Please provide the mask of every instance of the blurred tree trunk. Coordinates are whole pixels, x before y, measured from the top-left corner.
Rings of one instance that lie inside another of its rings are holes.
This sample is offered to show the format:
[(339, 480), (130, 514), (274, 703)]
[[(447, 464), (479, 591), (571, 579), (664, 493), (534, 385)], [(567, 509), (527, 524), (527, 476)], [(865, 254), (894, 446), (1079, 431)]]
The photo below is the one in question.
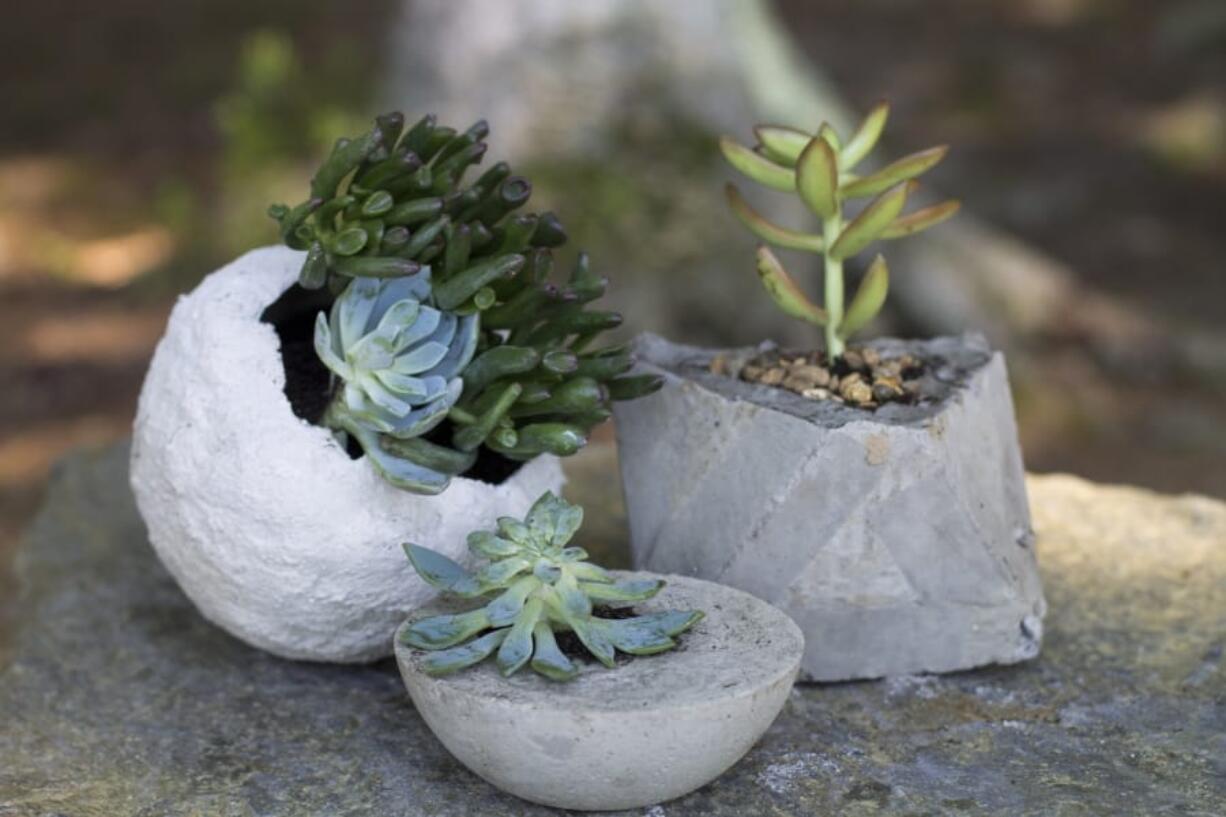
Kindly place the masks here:
[[(723, 131), (747, 140), (752, 122), (775, 121), (815, 129), (824, 120), (847, 134), (857, 118), (822, 73), (802, 58), (765, 0), (526, 0), (498, 4), (482, 0), (407, 0), (392, 35), (392, 71), (386, 94), (388, 104), (414, 112), (433, 111), (457, 127), (483, 116), (491, 123), (493, 155), (507, 158), (536, 184), (538, 204), (558, 208), (578, 245), (592, 250), (595, 264), (615, 279), (609, 300), (626, 313), (629, 330), (654, 329), (694, 343), (753, 343), (765, 337), (810, 346), (818, 339), (804, 327), (780, 317), (759, 290), (751, 259), (752, 241), (723, 208), (722, 182), (729, 177), (713, 141)], [(890, 246), (894, 286), (887, 323), (924, 334), (982, 330), (1000, 347), (1018, 354), (1034, 341), (1055, 338), (1084, 340), (1125, 369), (1135, 365), (1137, 348), (1221, 368), (1217, 342), (1179, 340), (1102, 294), (1087, 292), (1065, 266), (964, 213), (936, 230)], [(783, 223), (804, 224), (807, 215), (789, 198), (765, 193), (754, 200)], [(811, 292), (820, 292), (819, 267), (809, 255), (788, 262), (803, 273)]]

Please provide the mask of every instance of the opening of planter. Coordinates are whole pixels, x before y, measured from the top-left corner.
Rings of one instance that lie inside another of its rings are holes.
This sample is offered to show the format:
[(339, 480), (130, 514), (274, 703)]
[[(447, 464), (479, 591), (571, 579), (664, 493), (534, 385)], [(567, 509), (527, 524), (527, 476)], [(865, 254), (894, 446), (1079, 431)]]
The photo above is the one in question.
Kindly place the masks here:
[[(309, 290), (295, 283), (261, 313), (261, 321), (271, 325), (278, 335), (285, 378), (284, 392), (294, 415), (318, 426), (335, 392), (336, 386), (329, 371), (320, 360), (314, 349), (314, 326), (317, 313), (328, 310), (333, 299), (327, 289)], [(495, 485), (502, 484), (519, 470), (524, 463), (505, 457), (482, 446), (478, 451), (476, 462), (462, 477)], [(451, 421), (445, 421), (424, 437), (430, 441), (445, 445), (451, 439), (454, 429)], [(350, 437), (346, 451), (353, 460), (364, 456), (361, 447)]]

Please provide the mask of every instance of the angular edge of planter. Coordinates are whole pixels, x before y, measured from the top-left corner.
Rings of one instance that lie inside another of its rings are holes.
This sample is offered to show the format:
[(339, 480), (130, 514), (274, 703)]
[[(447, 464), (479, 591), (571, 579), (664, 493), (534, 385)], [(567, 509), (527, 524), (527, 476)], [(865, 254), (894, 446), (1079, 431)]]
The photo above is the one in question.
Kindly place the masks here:
[(614, 408), (635, 568), (697, 576), (738, 587), (780, 607), (795, 619), (808, 639), (800, 680), (833, 681), (963, 669), (1028, 660), (1038, 654), (1046, 608), (1037, 567), (1021, 457), (1004, 359), (976, 335), (912, 342), (884, 339), (869, 344), (887, 357), (906, 351), (944, 358), (936, 403), (918, 406), (890, 405), (868, 412), (710, 373), (705, 367), (716, 353), (743, 360), (757, 350), (703, 350), (644, 334), (634, 342), (641, 371), (663, 375), (666, 385), (653, 395)]
[[(679, 639), (679, 648), (658, 655), (624, 660), (612, 669), (577, 658), (581, 674), (570, 682), (551, 682), (526, 667), (510, 678), (502, 678), (492, 660), (441, 679), (426, 675), (418, 666), (425, 653), (394, 641), (398, 666), (415, 707), (443, 745), (462, 764), (494, 786), (529, 801), (560, 808), (590, 811), (645, 807), (682, 796), (714, 780), (746, 754), (778, 716), (794, 683), (805, 641), (795, 623), (777, 609), (742, 591), (687, 577), (666, 576), (667, 584), (656, 598), (634, 605), (634, 610), (703, 609), (707, 616)], [(468, 605), (447, 601), (418, 611), (400, 629), (421, 617), (466, 609)]]
[(260, 320), (263, 310), (296, 282), (303, 254), (276, 246), (253, 250), (212, 274), (176, 303), (143, 385), (134, 429), (130, 481), (153, 547), (164, 565), (205, 618), (250, 644), (286, 658), (338, 662), (366, 662), (391, 655), (391, 633), (406, 615), (438, 594), (414, 573), (400, 546), (405, 540), (424, 544), (462, 562), (468, 562), (465, 534), (504, 515), (522, 516), (543, 491), (559, 491), (565, 480), (556, 457), (538, 457), (498, 486), (458, 477), (444, 493), (431, 497), (402, 492), (383, 481), (365, 459), (351, 460), (328, 430), (295, 417), (283, 391), (286, 378), (274, 327)]

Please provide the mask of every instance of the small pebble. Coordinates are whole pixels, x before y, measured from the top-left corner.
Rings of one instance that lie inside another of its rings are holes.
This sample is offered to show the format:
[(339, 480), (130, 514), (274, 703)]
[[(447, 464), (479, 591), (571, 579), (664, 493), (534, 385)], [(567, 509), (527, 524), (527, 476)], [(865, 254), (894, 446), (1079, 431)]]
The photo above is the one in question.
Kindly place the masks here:
[(814, 400), (826, 400), (831, 397), (831, 393), (828, 389), (822, 388), (811, 388), (802, 392), (802, 396)]
[(717, 355), (710, 361), (709, 368), (711, 373), (718, 375), (722, 375), (726, 374), (727, 364), (725, 357), (722, 355)]
[(865, 348), (859, 351), (866, 367), (871, 368), (878, 366), (881, 362), (880, 353), (874, 349), (870, 348)]
[(865, 359), (859, 351), (853, 350), (846, 350), (843, 356), (843, 359), (847, 366), (854, 371), (859, 371), (865, 369)]
[(781, 384), (785, 376), (785, 370), (781, 367), (773, 367), (762, 373), (758, 379), (758, 382), (770, 386), (776, 386)]

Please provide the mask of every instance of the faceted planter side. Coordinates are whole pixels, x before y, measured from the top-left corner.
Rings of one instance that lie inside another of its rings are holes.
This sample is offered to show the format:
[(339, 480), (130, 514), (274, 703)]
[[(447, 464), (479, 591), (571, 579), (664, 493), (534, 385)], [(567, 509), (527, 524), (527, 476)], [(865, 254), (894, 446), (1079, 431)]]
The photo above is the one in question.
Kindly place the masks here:
[[(526, 667), (509, 678), (501, 677), (492, 659), (450, 676), (430, 677), (419, 666), (428, 653), (403, 645), (397, 633), (396, 654), (402, 677), (418, 712), (453, 756), (492, 785), (527, 800), (564, 809), (605, 810), (639, 808), (679, 797), (714, 780), (748, 752), (779, 714), (792, 688), (804, 648), (804, 638), (796, 625), (777, 609), (748, 594), (724, 586), (680, 576), (646, 576), (668, 581), (656, 598), (632, 605), (639, 614), (673, 609), (705, 611), (705, 617), (677, 639), (679, 647), (650, 657), (619, 656), (615, 669), (579, 657), (580, 675), (568, 682), (551, 682)], [(411, 620), (469, 609), (472, 605), (448, 600), (415, 612)], [(634, 578), (636, 574), (618, 573), (618, 578)]]
[(265, 248), (248, 253), (206, 279), (177, 303), (153, 360), (141, 394), (132, 448), (131, 483), (152, 543), (162, 562), (206, 618), (252, 645), (289, 658), (345, 662), (371, 661), (391, 654), (391, 634), (406, 614), (437, 594), (416, 576), (399, 545), (405, 541), (421, 542), (461, 562), (466, 561), (465, 533), (505, 515), (522, 516), (543, 491), (559, 490), (564, 480), (557, 459), (540, 456), (498, 486), (459, 477), (439, 496), (421, 496), (396, 489), (383, 481), (365, 459), (351, 459), (328, 430), (295, 417), (284, 393), (285, 377), (277, 333), (260, 316), (296, 281), (303, 254), (282, 248)]
[[(908, 343), (887, 339), (869, 344), (887, 358), (906, 352), (943, 361), (924, 385), (933, 402), (912, 406), (891, 403), (871, 412), (710, 373), (708, 364), (718, 352), (676, 345), (647, 334), (635, 342), (642, 370), (666, 377), (662, 391), (614, 410), (635, 567), (691, 575), (741, 588), (789, 612), (805, 633), (807, 644), (800, 679), (830, 681), (922, 672), (942, 672), (1033, 658), (1039, 650), (1045, 606), (1036, 563), (1019, 446), (1003, 357), (976, 335)], [(734, 370), (757, 349), (721, 352)]]

